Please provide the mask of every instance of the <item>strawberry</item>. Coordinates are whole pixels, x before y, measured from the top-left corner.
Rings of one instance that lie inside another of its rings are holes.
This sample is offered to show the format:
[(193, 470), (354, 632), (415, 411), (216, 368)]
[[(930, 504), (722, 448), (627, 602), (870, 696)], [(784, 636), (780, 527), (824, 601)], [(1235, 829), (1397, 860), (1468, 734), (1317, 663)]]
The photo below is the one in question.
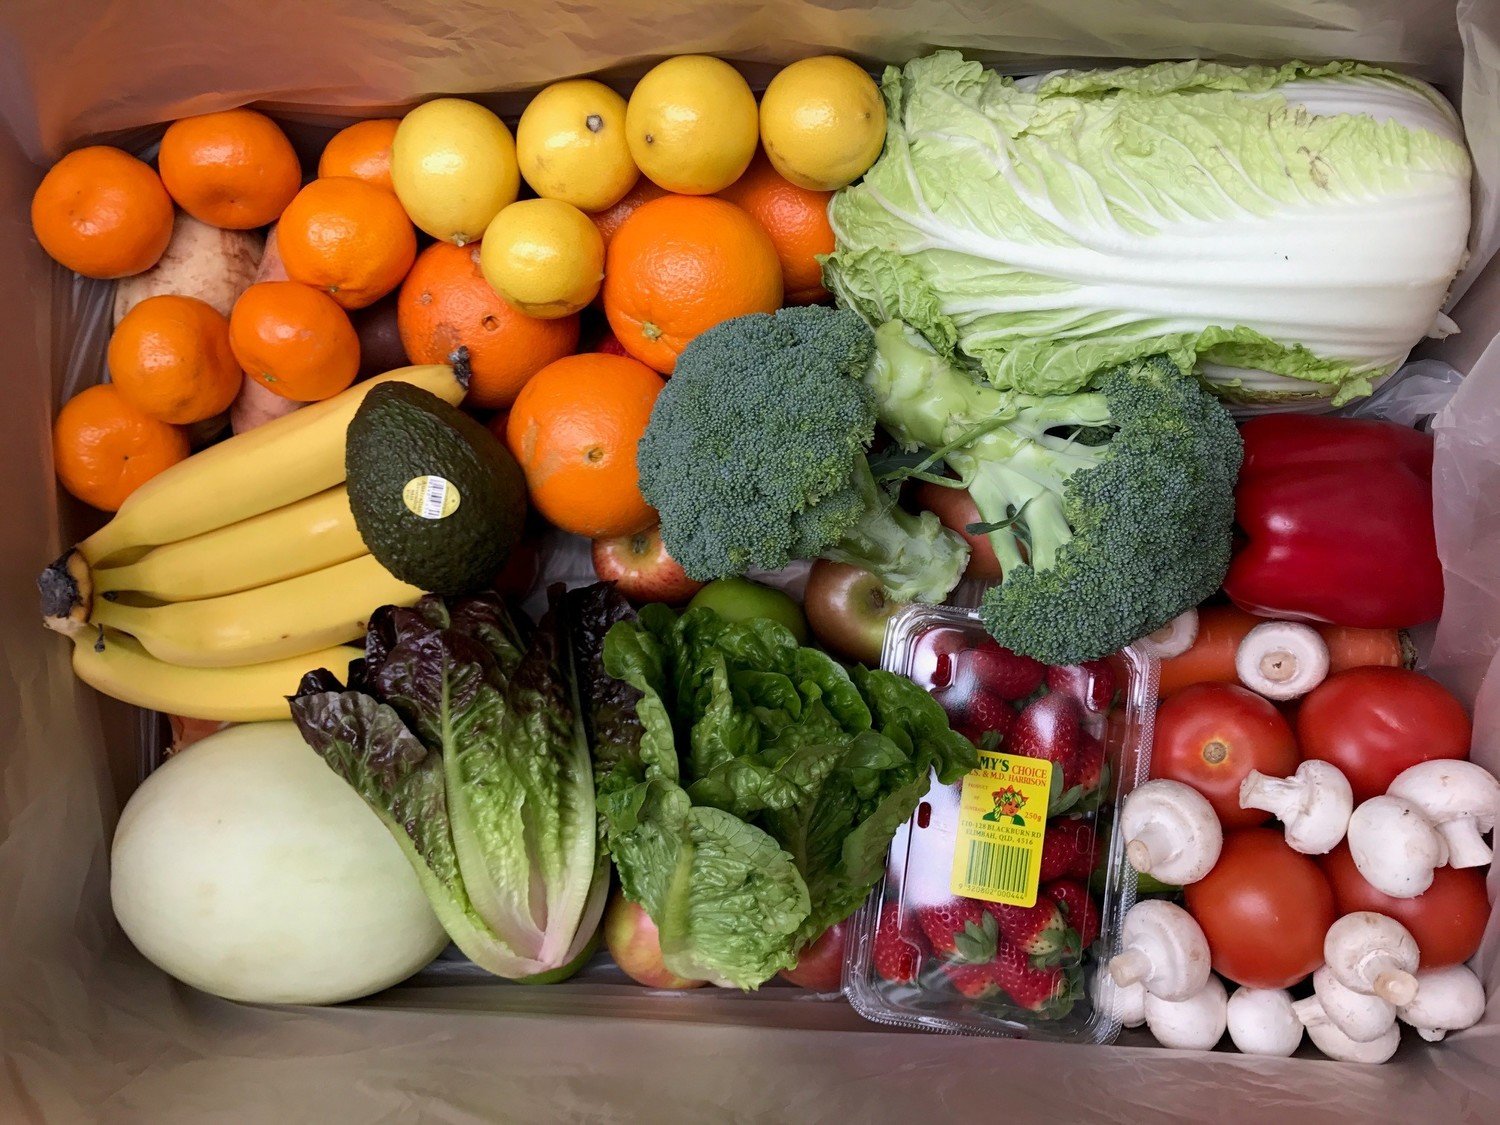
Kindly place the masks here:
[(1040, 862), (1040, 882), (1045, 883), (1064, 877), (1087, 879), (1092, 871), (1095, 841), (1093, 826), (1088, 820), (1068, 818), (1049, 822), (1046, 829)]
[(941, 905), (920, 907), (916, 912), (918, 924), (928, 940), (935, 955), (960, 961), (981, 962), (993, 956), (998, 934), (997, 920), (986, 913), (987, 904), (969, 898), (955, 898)]
[(1028, 704), (1018, 715), (1005, 740), (1006, 753), (1052, 762), (1065, 779), (1075, 767), (1081, 736), (1081, 713), (1078, 703), (1071, 696), (1061, 693), (1050, 693)]
[(907, 984), (915, 982), (926, 954), (925, 941), (909, 915), (904, 917), (896, 903), (888, 903), (883, 906), (878, 922), (872, 950), (873, 967), (881, 978), (892, 983)]
[(965, 693), (952, 686), (930, 692), (943, 709), (952, 728), (958, 731), (965, 720), (969, 701)]
[(1007, 701), (988, 691), (981, 689), (972, 696), (956, 729), (977, 745), (986, 734), (994, 733), (1002, 739), (1011, 730), (1017, 714)]
[(1088, 949), (1096, 939), (1099, 931), (1099, 912), (1084, 883), (1075, 879), (1060, 879), (1044, 885), (1041, 890), (1041, 894), (1052, 899), (1066, 915), (1067, 925), (1078, 934), (1080, 949)]
[(1046, 673), (1045, 666), (1032, 658), (1016, 653), (987, 638), (980, 645), (959, 654), (956, 659), (959, 674), (971, 677), (980, 686), (1002, 699), (1011, 700), (1023, 699), (1034, 692), (1042, 683)]
[(1107, 660), (1092, 660), (1081, 664), (1049, 667), (1046, 671), (1046, 681), (1049, 691), (1072, 696), (1086, 711), (1104, 715), (1109, 709), (1115, 696), (1117, 679), (1114, 670)]
[(960, 994), (970, 999), (982, 999), (996, 994), (1002, 989), (991, 962), (981, 964), (961, 963), (946, 963), (941, 966), (941, 971)]
[(1065, 786), (1070, 788), (1075, 785), (1081, 788), (1084, 795), (1092, 793), (1101, 787), (1105, 780), (1105, 747), (1101, 740), (1088, 733), (1083, 733), (1072, 774), (1064, 779)]
[(1068, 995), (1067, 979), (1059, 967), (1036, 967), (1029, 955), (1016, 946), (1005, 944), (999, 949), (995, 958), (986, 968), (990, 970), (991, 977), (1016, 1005), (1029, 1011), (1061, 1015), (1051, 1010)]
[(988, 904), (987, 909), (995, 918), (1005, 945), (1017, 948), (1042, 962), (1059, 960), (1069, 952), (1069, 939), (1072, 935), (1063, 912), (1056, 901), (1040, 893), (1036, 903), (1031, 907), (994, 903)]

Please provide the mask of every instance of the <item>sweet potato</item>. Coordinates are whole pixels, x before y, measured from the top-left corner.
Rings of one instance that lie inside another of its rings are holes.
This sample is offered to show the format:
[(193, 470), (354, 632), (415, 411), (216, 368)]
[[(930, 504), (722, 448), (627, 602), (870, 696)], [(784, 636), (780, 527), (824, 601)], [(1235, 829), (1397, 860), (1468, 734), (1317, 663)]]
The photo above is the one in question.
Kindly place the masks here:
[(170, 242), (157, 264), (142, 273), (122, 279), (116, 286), (113, 313), (116, 324), (135, 305), (150, 297), (167, 294), (194, 297), (205, 301), (227, 317), (240, 293), (253, 282), (262, 259), (263, 240), (256, 231), (220, 230), (179, 211), (175, 217)]

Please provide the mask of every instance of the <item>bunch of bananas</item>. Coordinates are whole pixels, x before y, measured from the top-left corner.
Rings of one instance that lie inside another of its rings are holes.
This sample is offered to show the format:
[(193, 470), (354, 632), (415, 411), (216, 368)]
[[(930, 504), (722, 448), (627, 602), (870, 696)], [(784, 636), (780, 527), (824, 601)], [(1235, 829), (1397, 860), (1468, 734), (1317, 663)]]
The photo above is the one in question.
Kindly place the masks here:
[(112, 520), (45, 570), (40, 580), (45, 624), (73, 638), (74, 673), (101, 692), (136, 705), (194, 718), (249, 722), (287, 717), (287, 700), (306, 670), (325, 667), (341, 673), (361, 651), (346, 644), (363, 636), (371, 611), (384, 604), (413, 604), (423, 591), (395, 578), (367, 551), (354, 523), (345, 486), (345, 430), (366, 393), (382, 381), (410, 382), (456, 405), (466, 392), (463, 364), (399, 368), (200, 452), (150, 480), (129, 497)]

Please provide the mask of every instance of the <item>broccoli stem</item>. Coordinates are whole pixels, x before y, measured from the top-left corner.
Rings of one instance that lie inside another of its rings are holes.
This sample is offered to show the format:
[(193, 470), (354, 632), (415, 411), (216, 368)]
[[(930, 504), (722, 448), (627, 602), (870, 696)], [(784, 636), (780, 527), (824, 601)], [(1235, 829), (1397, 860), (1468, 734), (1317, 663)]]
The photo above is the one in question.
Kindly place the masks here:
[[(978, 382), (919, 343), (899, 321), (877, 328), (877, 353), (866, 381), (876, 395), (877, 415), (882, 425), (902, 444), (945, 449), (945, 459), (971, 494), (984, 524), (1010, 523), (987, 533), (1004, 573), (1028, 562), (1038, 570), (1052, 567), (1058, 550), (1071, 539), (1073, 531), (1063, 511), (1063, 491), (1071, 474), (1098, 465), (1109, 446), (1089, 446), (1048, 431), (1066, 427), (1102, 427), (1112, 423), (1108, 402), (1101, 393), (1035, 396), (1003, 392)], [(999, 421), (964, 444), (949, 449), (966, 434)]]
[(861, 459), (851, 480), (865, 501), (863, 516), (832, 546), (824, 549), (821, 556), (871, 571), (880, 578), (888, 594), (898, 601), (941, 602), (960, 580), (968, 562), (969, 548), (962, 538), (945, 528), (932, 512), (910, 513), (899, 507), (894, 498), (877, 484), (866, 462)]

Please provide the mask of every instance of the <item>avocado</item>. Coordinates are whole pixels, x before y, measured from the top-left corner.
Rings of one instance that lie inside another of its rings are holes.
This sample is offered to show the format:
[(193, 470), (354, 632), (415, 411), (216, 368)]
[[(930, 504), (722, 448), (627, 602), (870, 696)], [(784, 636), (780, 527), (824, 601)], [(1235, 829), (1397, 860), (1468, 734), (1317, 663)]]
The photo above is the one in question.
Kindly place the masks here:
[(480, 423), (426, 390), (395, 380), (374, 388), (364, 399), (347, 429), (345, 460), (349, 501), (358, 531), (372, 554), (397, 578), (433, 593), (455, 595), (489, 586), (521, 536), (526, 510), (526, 487), (523, 472), (507, 449)]

